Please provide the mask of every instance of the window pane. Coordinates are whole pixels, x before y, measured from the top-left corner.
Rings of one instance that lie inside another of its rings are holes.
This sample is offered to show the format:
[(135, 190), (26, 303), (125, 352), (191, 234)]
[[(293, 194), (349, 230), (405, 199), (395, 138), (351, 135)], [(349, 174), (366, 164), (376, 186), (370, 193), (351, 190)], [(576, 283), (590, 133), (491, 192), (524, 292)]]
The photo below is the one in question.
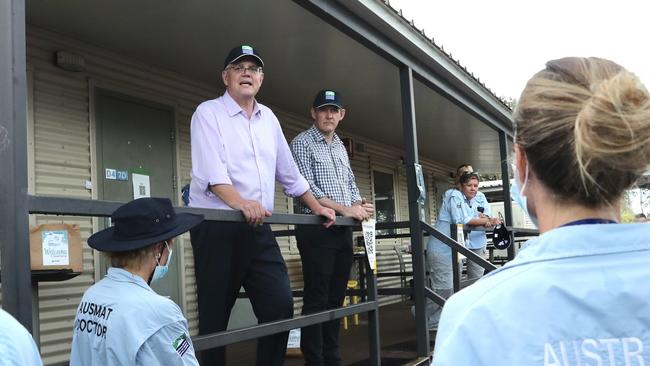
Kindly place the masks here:
[[(373, 171), (374, 191), (374, 198), (376, 213), (376, 219), (378, 223), (385, 222), (395, 222), (395, 197), (393, 181), (393, 175), (391, 174), (377, 171)], [(377, 230), (377, 235), (394, 234), (397, 230)]]

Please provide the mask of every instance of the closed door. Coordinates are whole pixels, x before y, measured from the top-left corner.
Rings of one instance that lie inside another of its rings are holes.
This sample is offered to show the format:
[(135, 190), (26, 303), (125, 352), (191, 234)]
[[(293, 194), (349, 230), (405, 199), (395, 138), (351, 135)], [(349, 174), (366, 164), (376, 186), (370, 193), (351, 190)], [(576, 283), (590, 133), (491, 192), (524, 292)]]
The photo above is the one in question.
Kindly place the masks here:
[[(97, 159), (99, 174), (98, 196), (102, 199), (112, 201), (127, 202), (142, 195), (168, 198), (175, 202), (174, 144), (173, 140), (174, 114), (172, 109), (163, 106), (102, 90), (96, 90), (97, 149)], [(176, 251), (172, 257), (168, 274), (152, 286), (156, 292), (170, 298), (180, 304), (180, 276), (179, 265), (180, 251)]]

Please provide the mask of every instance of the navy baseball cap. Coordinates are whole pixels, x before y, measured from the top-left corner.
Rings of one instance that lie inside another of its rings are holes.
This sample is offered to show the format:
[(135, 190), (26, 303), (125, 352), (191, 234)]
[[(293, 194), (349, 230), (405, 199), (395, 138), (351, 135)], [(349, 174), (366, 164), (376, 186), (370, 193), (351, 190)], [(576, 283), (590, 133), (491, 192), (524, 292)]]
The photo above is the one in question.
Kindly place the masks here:
[(233, 48), (229, 53), (226, 58), (224, 64), (224, 69), (229, 65), (242, 58), (247, 57), (252, 58), (260, 67), (264, 66), (263, 60), (257, 51), (252, 46), (246, 45), (242, 45)]
[(316, 96), (313, 103), (313, 109), (317, 109), (324, 106), (330, 105), (335, 106), (342, 109), (344, 108), (342, 102), (340, 98), (340, 93), (332, 90), (320, 90)]

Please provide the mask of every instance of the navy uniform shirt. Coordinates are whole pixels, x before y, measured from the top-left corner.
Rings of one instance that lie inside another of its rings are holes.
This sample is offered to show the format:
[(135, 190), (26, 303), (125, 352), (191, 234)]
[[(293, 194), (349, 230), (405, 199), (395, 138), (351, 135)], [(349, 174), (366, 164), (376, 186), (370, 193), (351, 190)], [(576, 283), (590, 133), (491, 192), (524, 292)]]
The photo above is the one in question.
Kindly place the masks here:
[(155, 293), (141, 277), (119, 268), (109, 268), (107, 276), (86, 291), (77, 310), (74, 325), (70, 366), (113, 365), (198, 365), (187, 327), (187, 322), (178, 306), (171, 300)]

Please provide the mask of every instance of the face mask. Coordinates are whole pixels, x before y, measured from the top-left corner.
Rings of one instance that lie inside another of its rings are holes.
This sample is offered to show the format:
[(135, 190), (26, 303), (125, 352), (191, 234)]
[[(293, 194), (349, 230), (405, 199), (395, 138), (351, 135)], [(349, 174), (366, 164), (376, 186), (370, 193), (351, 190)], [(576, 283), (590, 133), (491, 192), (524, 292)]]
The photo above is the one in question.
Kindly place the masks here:
[(165, 244), (167, 248), (169, 253), (167, 261), (165, 265), (160, 265), (158, 258), (156, 258), (157, 264), (155, 268), (152, 276), (151, 283), (153, 283), (161, 279), (167, 274), (168, 270), (168, 266), (171, 261), (173, 252), (169, 247), (166, 241), (165, 240)]
[(522, 185), (521, 189), (519, 188), (518, 177), (519, 176), (516, 168), (517, 167), (513, 168), (514, 174), (514, 180), (512, 188), (510, 192), (512, 198), (522, 209), (536, 227), (538, 227), (538, 218), (530, 214), (527, 203), (527, 197), (523, 195), (523, 191), (527, 183), (529, 172), (528, 164), (526, 167), (525, 178), (524, 182)]

